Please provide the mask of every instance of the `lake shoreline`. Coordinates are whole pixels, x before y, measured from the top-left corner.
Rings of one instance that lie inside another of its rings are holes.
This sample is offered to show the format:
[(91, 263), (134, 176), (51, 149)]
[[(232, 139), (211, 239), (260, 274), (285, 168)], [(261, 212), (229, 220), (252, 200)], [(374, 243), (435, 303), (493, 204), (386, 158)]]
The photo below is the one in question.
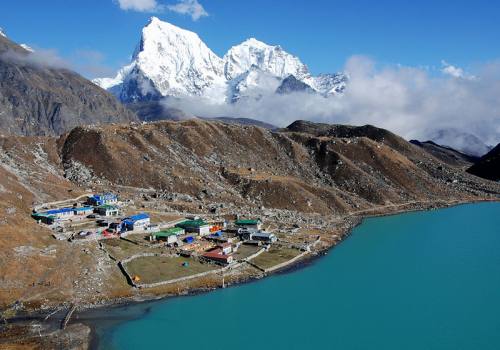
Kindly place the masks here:
[[(493, 202), (500, 202), (497, 198), (480, 199), (446, 202), (442, 201), (428, 202), (424, 205), (416, 203), (403, 208), (406, 204), (400, 205), (401, 209), (393, 210), (387, 210), (361, 215), (350, 214), (345, 216), (341, 219), (342, 225), (341, 239), (333, 244), (307, 255), (291, 264), (263, 276), (255, 278), (251, 277), (241, 279), (234, 283), (227, 284), (227, 287), (234, 287), (255, 282), (273, 275), (288, 274), (300, 270), (313, 264), (318, 260), (326, 255), (351, 235), (352, 231), (366, 219), (376, 217), (390, 216), (412, 212), (427, 211), (435, 209), (441, 209), (470, 204)], [(204, 294), (223, 287), (211, 287), (207, 288), (192, 288), (182, 293), (172, 293), (138, 296), (112, 299), (101, 304), (79, 304), (80, 309), (75, 314), (69, 325), (85, 325), (89, 330), (87, 342), (89, 349), (97, 349), (99, 345), (99, 338), (96, 329), (95, 320), (104, 319), (109, 313), (128, 306), (141, 305), (147, 306), (147, 304), (176, 297), (189, 297)], [(23, 313), (19, 316), (9, 320), (14, 324), (18, 323), (23, 324), (35, 321), (51, 325), (50, 329), (54, 330), (59, 322), (53, 317), (46, 322), (47, 310), (34, 310)], [(123, 322), (134, 318), (121, 318), (115, 322)], [(59, 314), (65, 311), (60, 309)]]
[[(462, 201), (457, 201), (452, 204), (437, 201), (424, 208), (418, 207), (361, 216), (354, 216), (355, 220), (341, 235), (342, 239), (335, 244), (308, 255), (292, 264), (277, 270), (263, 277), (257, 278), (249, 278), (233, 284), (229, 284), (226, 288), (235, 287), (246, 284), (257, 282), (264, 278), (275, 275), (286, 274), (293, 273), (309, 266), (329, 253), (339, 244), (343, 242), (350, 237), (353, 230), (358, 226), (362, 224), (364, 220), (370, 218), (397, 215), (406, 213), (449, 208), (462, 205), (490, 202), (500, 202), (500, 199), (483, 199), (485, 200)], [(223, 287), (215, 288), (198, 288), (190, 290), (189, 293), (169, 295), (164, 295), (153, 298), (119, 300), (118, 302), (100, 307), (87, 309), (91, 312), (102, 309), (104, 315), (106, 310), (129, 306), (137, 304), (151, 303), (172, 298), (183, 297), (191, 297), (211, 292)], [(96, 326), (90, 322), (82, 321), (91, 329), (90, 350), (98, 349), (99, 339), (96, 330)], [(346, 223), (352, 216), (349, 215), (341, 219)], [(126, 321), (126, 318), (120, 321)]]

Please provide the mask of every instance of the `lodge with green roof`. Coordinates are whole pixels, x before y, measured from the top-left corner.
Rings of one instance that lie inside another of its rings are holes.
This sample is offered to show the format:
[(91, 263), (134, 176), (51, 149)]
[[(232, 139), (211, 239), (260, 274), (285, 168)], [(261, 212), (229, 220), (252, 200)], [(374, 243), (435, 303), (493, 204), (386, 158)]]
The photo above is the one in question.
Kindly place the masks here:
[(54, 215), (48, 215), (44, 213), (34, 213), (31, 215), (33, 219), (34, 219), (48, 225), (52, 225), (56, 220), (58, 218)]
[(172, 227), (158, 232), (152, 233), (150, 236), (150, 240), (153, 241), (164, 241), (169, 244), (177, 242), (178, 238), (178, 236), (182, 235), (186, 232), (183, 228), (177, 227)]
[(262, 221), (259, 219), (240, 219), (235, 221), (235, 225), (240, 228), (251, 229), (259, 230), (262, 229)]
[(179, 223), (175, 225), (176, 227), (181, 228), (185, 230), (185, 232), (194, 233), (195, 233), (201, 236), (209, 235), (210, 233), (210, 225), (206, 222), (203, 220), (200, 219), (196, 220), (187, 220)]

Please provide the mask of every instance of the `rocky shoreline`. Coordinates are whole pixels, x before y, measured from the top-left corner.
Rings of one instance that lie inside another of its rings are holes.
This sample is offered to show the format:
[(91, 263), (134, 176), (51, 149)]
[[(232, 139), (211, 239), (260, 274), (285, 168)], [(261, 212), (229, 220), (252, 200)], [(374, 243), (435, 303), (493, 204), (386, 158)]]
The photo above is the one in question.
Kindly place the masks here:
[[(90, 319), (96, 319), (114, 309), (138, 303), (152, 302), (171, 297), (196, 295), (212, 291), (222, 286), (207, 286), (205, 287), (192, 288), (178, 293), (161, 293), (103, 300), (99, 303), (88, 303), (79, 305), (79, 309), (74, 315), (67, 328), (61, 329), (61, 320), (65, 315), (64, 309), (59, 308), (51, 311), (37, 309), (21, 312), (14, 318), (8, 319), (6, 323), (1, 326), (2, 334), (0, 338), (0, 344), (8, 346), (12, 349), (21, 348), (28, 344), (35, 345), (41, 348), (62, 348), (81, 349), (96, 348), (99, 342)], [(412, 203), (409, 207), (393, 210), (383, 210), (363, 215), (348, 215), (342, 218), (341, 229), (341, 239), (332, 244), (313, 251), (302, 258), (271, 273), (268, 275), (291, 273), (307, 266), (326, 254), (338, 244), (350, 236), (352, 230), (366, 218), (372, 217), (394, 215), (409, 212), (444, 208), (458, 205), (485, 202), (498, 201), (498, 199), (488, 199), (472, 201), (454, 201), (450, 202), (438, 201), (431, 203)], [(256, 277), (248, 276), (241, 276), (225, 285), (230, 286), (246, 283), (252, 283), (268, 276), (267, 274)]]

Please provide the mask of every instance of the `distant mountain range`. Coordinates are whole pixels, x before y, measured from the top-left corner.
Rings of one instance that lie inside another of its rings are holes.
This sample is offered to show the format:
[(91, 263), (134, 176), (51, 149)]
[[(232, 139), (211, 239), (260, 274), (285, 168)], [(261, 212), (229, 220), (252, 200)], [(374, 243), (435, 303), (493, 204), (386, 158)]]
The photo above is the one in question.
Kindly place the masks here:
[(411, 143), (422, 148), (435, 157), (440, 160), (452, 166), (456, 166), (460, 167), (467, 168), (479, 160), (479, 157), (469, 155), (458, 151), (450, 147), (440, 145), (432, 141), (421, 142), (417, 140), (410, 140), (410, 144)]
[(272, 46), (252, 38), (231, 48), (222, 58), (217, 56), (199, 37), (196, 33), (179, 28), (153, 16), (143, 29), (141, 39), (132, 57), (131, 63), (121, 69), (114, 78), (104, 78), (94, 79), (95, 83), (115, 94), (122, 102), (129, 103), (148, 101), (170, 96), (178, 97), (191, 96), (201, 96), (217, 103), (234, 102), (243, 98), (258, 98), (263, 94), (291, 92), (297, 90), (302, 91), (306, 90), (324, 95), (338, 94), (342, 92), (347, 82), (347, 76), (342, 73), (313, 76), (303, 62), (298, 58), (286, 52), (279, 46)]
[[(231, 104), (247, 99), (257, 100), (266, 95), (273, 94), (280, 95), (298, 92), (323, 96), (341, 96), (349, 87), (349, 77), (343, 73), (312, 75), (305, 64), (297, 57), (285, 51), (279, 46), (272, 46), (252, 38), (232, 47), (222, 58), (209, 49), (197, 34), (177, 27), (153, 17), (143, 29), (140, 41), (134, 53), (130, 64), (122, 68), (114, 78), (99, 78), (91, 82), (65, 67), (59, 67), (47, 63), (29, 46), (13, 42), (0, 30), (0, 131), (7, 134), (34, 135), (56, 135), (64, 133), (77, 126), (110, 123), (125, 123), (133, 121), (153, 121), (167, 119), (176, 120), (205, 117), (202, 113), (194, 115), (162, 102), (164, 98), (178, 100), (184, 97), (201, 97), (216, 104)], [(473, 157), (480, 157), (493, 148), (474, 135), (454, 128), (432, 131), (428, 138), (437, 144), (451, 147)], [(277, 127), (251, 118), (232, 118), (229, 112), (209, 118), (249, 125), (256, 125), (271, 129)], [(436, 149), (427, 144), (428, 149)]]
[[(325, 74), (314, 76), (300, 59), (277, 46), (268, 45), (254, 38), (249, 39), (229, 49), (223, 57), (217, 56), (200, 38), (197, 34), (152, 17), (147, 25), (142, 29), (141, 38), (132, 56), (131, 62), (120, 70), (114, 78), (95, 78), (94, 83), (111, 92), (132, 109), (144, 120), (180, 119), (187, 116), (158, 102), (165, 98), (181, 99), (187, 97), (199, 97), (214, 105), (231, 104), (244, 100), (258, 100), (265, 96), (280, 95), (298, 92), (328, 96), (342, 95), (348, 87), (349, 77), (344, 73)], [(450, 129), (436, 130), (429, 138), (439, 144), (448, 146), (474, 156), (481, 156), (490, 150), (491, 146), (485, 144), (476, 136), (460, 130)]]
[(463, 153), (476, 157), (481, 157), (490, 151), (493, 147), (487, 144), (474, 134), (455, 128), (449, 128), (447, 129), (439, 129), (434, 131), (429, 134), (429, 139), (433, 140), (436, 144), (447, 146), (459, 150)]

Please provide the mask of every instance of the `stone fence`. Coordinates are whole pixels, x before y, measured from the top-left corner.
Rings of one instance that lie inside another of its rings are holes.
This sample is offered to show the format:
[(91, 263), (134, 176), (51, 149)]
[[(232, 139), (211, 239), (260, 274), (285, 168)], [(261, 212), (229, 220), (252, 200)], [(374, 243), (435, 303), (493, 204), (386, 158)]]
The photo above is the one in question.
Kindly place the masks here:
[(119, 262), (118, 265), (126, 277), (128, 281), (133, 287), (140, 288), (151, 288), (161, 286), (163, 285), (176, 283), (206, 276), (213, 274), (222, 273), (226, 270), (239, 267), (241, 263), (234, 264), (226, 266), (226, 267), (214, 270), (203, 272), (196, 274), (182, 277), (174, 279), (157, 282), (148, 284), (144, 283), (136, 283), (132, 278), (126, 269), (125, 264), (135, 259), (143, 257), (158, 256), (170, 257), (171, 255), (149, 253), (140, 253), (132, 256)]

